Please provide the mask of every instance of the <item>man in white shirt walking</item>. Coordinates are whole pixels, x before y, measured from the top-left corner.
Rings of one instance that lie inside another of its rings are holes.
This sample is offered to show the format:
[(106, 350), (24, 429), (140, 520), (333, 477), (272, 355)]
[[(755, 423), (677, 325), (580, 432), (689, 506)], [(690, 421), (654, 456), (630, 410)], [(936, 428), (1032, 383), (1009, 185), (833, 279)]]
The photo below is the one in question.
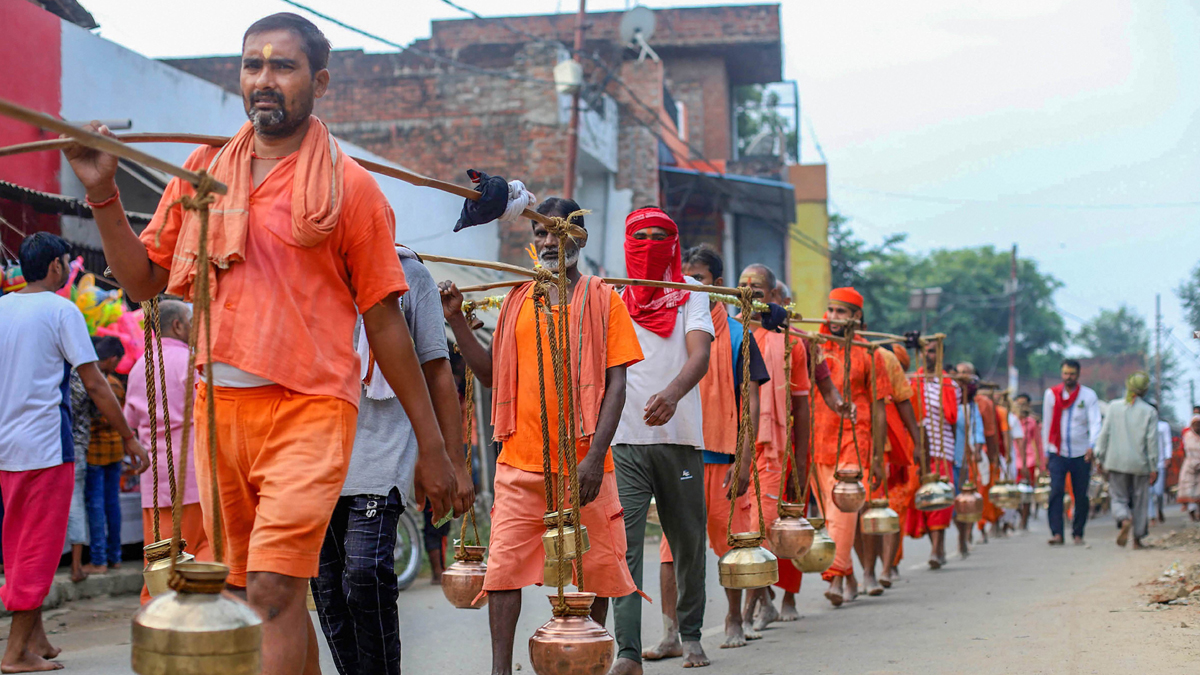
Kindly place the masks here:
[(1048, 519), (1052, 534), (1049, 545), (1062, 545), (1064, 541), (1063, 516), (1063, 500), (1067, 475), (1071, 480), (1074, 504), (1072, 530), (1073, 542), (1082, 546), (1085, 527), (1090, 507), (1087, 493), (1095, 445), (1101, 429), (1102, 417), (1096, 393), (1091, 388), (1078, 384), (1082, 365), (1075, 359), (1064, 359), (1061, 368), (1062, 383), (1045, 391), (1043, 408), (1044, 426), (1043, 437), (1051, 480), (1051, 491), (1048, 508)]
[[(1157, 424), (1158, 457), (1157, 468), (1157, 479), (1149, 485), (1150, 493), (1148, 503), (1148, 517), (1150, 521), (1157, 518), (1160, 523), (1165, 522), (1164, 506), (1165, 498), (1166, 469), (1173, 453), (1171, 429), (1169, 423), (1160, 418)], [(1159, 405), (1151, 404), (1157, 411)]]

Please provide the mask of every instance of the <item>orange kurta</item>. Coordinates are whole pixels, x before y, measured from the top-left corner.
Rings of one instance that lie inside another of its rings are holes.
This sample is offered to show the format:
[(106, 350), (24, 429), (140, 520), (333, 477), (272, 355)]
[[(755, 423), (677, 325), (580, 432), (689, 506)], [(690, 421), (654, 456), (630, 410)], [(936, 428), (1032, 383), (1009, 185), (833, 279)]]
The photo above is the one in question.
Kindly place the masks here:
[[(868, 484), (872, 443), (871, 437), (872, 375), (870, 356), (865, 346), (856, 345), (851, 349), (850, 368), (850, 400), (854, 403), (857, 413), (857, 421), (852, 424), (824, 406), (814, 406), (814, 463), (813, 472), (826, 504), (827, 528), (836, 545), (837, 552), (832, 566), (822, 575), (826, 580), (852, 574), (853, 569), (850, 555), (857, 529), (858, 513), (843, 513), (832, 504), (835, 469), (842, 467), (862, 468), (864, 484)], [(845, 370), (844, 351), (841, 347), (826, 343), (822, 348), (834, 382), (840, 389), (844, 383)], [(875, 355), (875, 400), (885, 399), (892, 394), (886, 364), (879, 350)], [(838, 445), (839, 429), (842, 435), (840, 450)]]

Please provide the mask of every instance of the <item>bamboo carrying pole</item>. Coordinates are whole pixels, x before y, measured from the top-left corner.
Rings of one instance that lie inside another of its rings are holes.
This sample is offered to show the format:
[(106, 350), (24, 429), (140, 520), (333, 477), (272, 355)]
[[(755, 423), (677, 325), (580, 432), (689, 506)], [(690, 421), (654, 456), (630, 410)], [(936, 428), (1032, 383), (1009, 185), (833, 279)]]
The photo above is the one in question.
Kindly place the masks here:
[[(47, 130), (70, 136), (71, 140), (61, 139), (54, 141), (54, 149), (61, 149), (73, 143), (78, 143), (102, 152), (109, 153), (159, 170), (187, 181), (197, 187), (201, 181), (201, 175), (174, 165), (170, 163), (131, 147), (117, 140), (76, 127), (60, 120), (0, 98), (0, 115), (8, 117)], [(223, 184), (213, 181), (211, 191), (221, 194), (227, 194), (227, 187)], [(52, 149), (39, 147), (33, 149)]]

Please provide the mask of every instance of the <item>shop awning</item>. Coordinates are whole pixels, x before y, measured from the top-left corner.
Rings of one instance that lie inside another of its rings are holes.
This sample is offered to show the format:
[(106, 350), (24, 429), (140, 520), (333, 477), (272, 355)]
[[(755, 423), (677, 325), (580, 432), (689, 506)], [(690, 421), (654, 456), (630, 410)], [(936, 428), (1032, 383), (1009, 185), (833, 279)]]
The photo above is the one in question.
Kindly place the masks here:
[(795, 206), (794, 189), (791, 183), (749, 176), (708, 172), (670, 166), (659, 166), (660, 172), (669, 203), (675, 208), (685, 207), (692, 194), (717, 195), (721, 197), (722, 210), (781, 223), (786, 225), (795, 222)]

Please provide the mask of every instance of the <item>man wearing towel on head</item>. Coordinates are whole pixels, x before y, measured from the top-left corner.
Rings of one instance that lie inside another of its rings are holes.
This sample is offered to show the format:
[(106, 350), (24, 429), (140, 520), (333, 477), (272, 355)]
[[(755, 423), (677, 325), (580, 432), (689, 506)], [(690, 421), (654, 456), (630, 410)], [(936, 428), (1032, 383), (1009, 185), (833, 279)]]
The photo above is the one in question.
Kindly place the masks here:
[[(199, 274), (211, 281), (211, 355), (200, 345), (196, 365), (210, 371), (214, 388), (197, 387), (195, 448), (208, 448), (207, 407), (212, 396), (216, 420), (216, 466), (202, 450), (193, 455), (206, 529), (215, 549), (212, 484), (219, 482), (227, 581), (263, 618), (262, 662), (265, 674), (288, 675), (319, 671), (319, 649), (305, 603), (308, 581), (318, 574), (321, 546), (349, 466), (361, 389), (360, 362), (352, 340), (360, 313), (377, 363), (413, 423), (419, 450), (415, 483), (416, 499), (429, 498), (438, 514), (451, 511), (455, 477), (426, 387), (410, 385), (423, 376), (398, 299), (409, 288), (394, 248), (395, 215), (373, 178), (341, 150), (325, 124), (311, 114), (315, 100), (327, 90), (329, 43), (316, 26), (295, 14), (279, 13), (257, 21), (243, 36), (240, 83), (248, 121), (224, 147), (198, 147), (184, 165), (192, 171), (205, 170), (229, 189), (210, 204), (209, 269), (198, 268), (200, 218), (178, 200), (195, 193), (191, 185), (177, 178), (169, 182), (153, 220), (139, 237), (127, 223), (115, 180), (117, 157), (74, 144), (64, 151), (86, 191), (112, 272), (133, 301), (145, 300), (165, 290), (193, 302)], [(95, 121), (87, 129), (111, 136), (107, 128)]]

